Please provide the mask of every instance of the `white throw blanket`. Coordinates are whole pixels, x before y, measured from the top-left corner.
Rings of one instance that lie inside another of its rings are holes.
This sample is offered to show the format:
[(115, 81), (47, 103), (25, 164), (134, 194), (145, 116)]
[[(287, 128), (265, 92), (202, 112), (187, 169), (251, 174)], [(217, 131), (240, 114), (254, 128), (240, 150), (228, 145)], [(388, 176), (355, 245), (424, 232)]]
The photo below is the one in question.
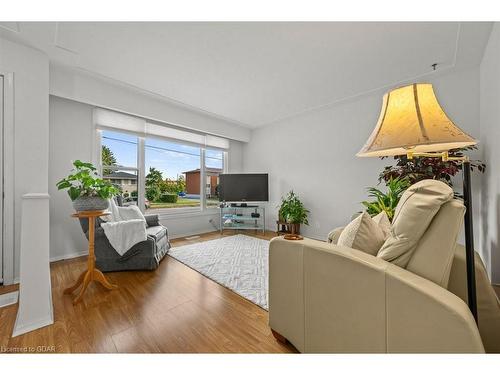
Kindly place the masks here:
[(137, 206), (121, 207), (117, 206), (114, 199), (110, 199), (109, 206), (111, 213), (107, 218), (104, 218), (105, 222), (101, 224), (105, 234), (113, 248), (121, 255), (125, 254), (132, 246), (147, 239), (146, 226), (146, 220)]

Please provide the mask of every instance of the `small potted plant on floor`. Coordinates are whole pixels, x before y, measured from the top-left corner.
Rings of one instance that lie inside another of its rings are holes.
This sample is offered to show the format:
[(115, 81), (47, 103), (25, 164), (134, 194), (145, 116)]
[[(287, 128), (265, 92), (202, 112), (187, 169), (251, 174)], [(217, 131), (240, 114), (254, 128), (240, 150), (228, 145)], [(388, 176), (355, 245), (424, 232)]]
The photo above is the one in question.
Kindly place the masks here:
[(119, 193), (119, 190), (109, 182), (104, 180), (98, 176), (96, 168), (90, 163), (86, 163), (79, 160), (73, 162), (74, 168), (71, 174), (56, 184), (58, 190), (67, 190), (69, 196), (73, 203), (73, 206), (77, 212), (86, 211), (95, 211), (108, 209), (108, 199)]
[(304, 206), (297, 195), (291, 190), (286, 196), (282, 198), (281, 204), (279, 207), (279, 211), (278, 215), (280, 219), (286, 222), (291, 234), (300, 234), (300, 224), (308, 225), (308, 221), (307, 216), (309, 212)]

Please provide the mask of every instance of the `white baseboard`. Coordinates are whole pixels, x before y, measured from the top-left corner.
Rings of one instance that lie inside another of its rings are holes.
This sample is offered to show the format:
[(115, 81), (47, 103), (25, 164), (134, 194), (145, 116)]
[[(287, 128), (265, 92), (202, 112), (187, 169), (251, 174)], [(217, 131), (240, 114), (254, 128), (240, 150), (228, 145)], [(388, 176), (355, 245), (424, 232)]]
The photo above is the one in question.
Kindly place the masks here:
[(88, 250), (84, 250), (86, 251), (73, 252), (61, 255), (54, 256), (50, 257), (50, 262), (53, 262), (58, 261), (71, 259), (83, 256), (88, 255)]
[(35, 330), (52, 324), (54, 323), (53, 318), (52, 316), (48, 316), (46, 317), (31, 323), (19, 326), (18, 322), (16, 317), (16, 321), (12, 335), (12, 337), (15, 337)]
[(216, 231), (219, 231), (215, 229), (210, 230), (210, 228), (207, 228), (207, 230), (189, 231), (190, 232), (179, 233), (174, 235), (170, 235), (169, 233), (169, 239), (177, 239), (192, 236), (199, 235)]
[(16, 304), (18, 301), (19, 292), (17, 291), (12, 292), (3, 294), (0, 295), (0, 308), (8, 306), (14, 304)]
[(49, 292), (48, 300), (49, 299), (47, 315), (39, 319), (29, 322), (19, 323), (20, 316), (20, 312), (19, 308), (17, 314), (16, 319), (13, 330), (12, 337), (15, 337), (35, 330), (53, 324), (54, 322), (53, 304), (52, 297), (52, 292)]

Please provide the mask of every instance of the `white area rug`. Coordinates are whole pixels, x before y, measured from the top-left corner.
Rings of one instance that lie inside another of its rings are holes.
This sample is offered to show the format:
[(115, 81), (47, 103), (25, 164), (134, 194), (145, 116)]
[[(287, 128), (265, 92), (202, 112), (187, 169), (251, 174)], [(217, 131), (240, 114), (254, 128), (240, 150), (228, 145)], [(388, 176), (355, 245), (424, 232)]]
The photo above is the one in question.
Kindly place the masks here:
[(177, 247), (170, 248), (168, 254), (186, 265), (267, 310), (268, 306), (268, 267), (269, 241), (243, 235), (235, 235), (229, 237)]

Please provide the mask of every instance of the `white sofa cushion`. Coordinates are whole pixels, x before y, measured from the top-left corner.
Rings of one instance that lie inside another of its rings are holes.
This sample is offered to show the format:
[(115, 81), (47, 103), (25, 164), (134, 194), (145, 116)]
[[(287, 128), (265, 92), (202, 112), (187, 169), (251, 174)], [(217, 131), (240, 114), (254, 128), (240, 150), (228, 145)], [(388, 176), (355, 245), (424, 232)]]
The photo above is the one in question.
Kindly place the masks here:
[(380, 249), (377, 256), (385, 260), (404, 268), (406, 267), (419, 241), (429, 226), (432, 220), (443, 204), (453, 199), (453, 191), (448, 185), (440, 181), (428, 179), (429, 180), (423, 180), (409, 187), (403, 194), (396, 208), (392, 226), (391, 234)]

